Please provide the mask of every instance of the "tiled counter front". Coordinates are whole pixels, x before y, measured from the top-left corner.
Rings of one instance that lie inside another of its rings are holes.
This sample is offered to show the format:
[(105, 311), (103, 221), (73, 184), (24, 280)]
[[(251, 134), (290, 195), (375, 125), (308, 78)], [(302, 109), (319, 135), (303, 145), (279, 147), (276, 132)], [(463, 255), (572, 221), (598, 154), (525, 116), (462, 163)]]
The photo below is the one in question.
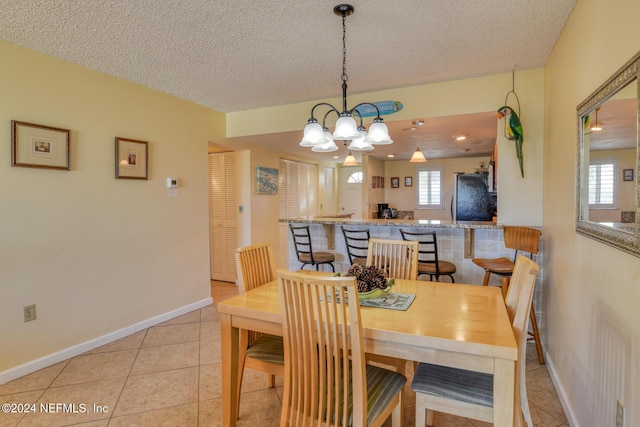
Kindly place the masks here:
[[(431, 224), (414, 221), (401, 221), (397, 222), (378, 220), (321, 221), (313, 220), (306, 221), (280, 220), (298, 225), (309, 225), (311, 233), (314, 251), (329, 251), (335, 253), (336, 259), (335, 265), (336, 271), (347, 272), (350, 266), (341, 225), (351, 229), (369, 229), (372, 238), (395, 239), (401, 241), (400, 228), (410, 231), (435, 231), (437, 236), (439, 258), (456, 264), (457, 270), (454, 276), (457, 283), (474, 284), (482, 285), (485, 271), (473, 263), (471, 258), (494, 258), (505, 257), (512, 259), (515, 252), (504, 247), (502, 226), (491, 223), (453, 223)], [(542, 295), (543, 262), (542, 255), (543, 242), (541, 240), (539, 253), (533, 259), (540, 265), (534, 297), (535, 307), (539, 319)], [(288, 269), (294, 271), (300, 269), (291, 237), (288, 238), (289, 252)], [(465, 233), (467, 233), (467, 240), (472, 237), (473, 256), (465, 259)], [(490, 284), (499, 286), (501, 281), (499, 276), (492, 275)], [(330, 271), (330, 267), (324, 264), (319, 268)], [(441, 280), (448, 281), (446, 276)], [(312, 266), (305, 266), (306, 270)]]

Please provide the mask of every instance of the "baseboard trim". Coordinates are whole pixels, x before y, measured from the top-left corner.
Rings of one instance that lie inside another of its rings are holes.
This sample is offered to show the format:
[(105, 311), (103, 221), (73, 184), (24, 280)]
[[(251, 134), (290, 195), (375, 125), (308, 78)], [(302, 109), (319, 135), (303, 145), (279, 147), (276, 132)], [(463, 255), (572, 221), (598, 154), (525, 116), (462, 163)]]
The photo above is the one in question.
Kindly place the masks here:
[(142, 321), (118, 330), (87, 341), (61, 350), (51, 354), (4, 371), (0, 373), (0, 384), (2, 384), (62, 361), (78, 355), (145, 329), (187, 313), (207, 306), (213, 303), (213, 299), (210, 297)]
[(569, 404), (566, 394), (565, 390), (556, 373), (553, 362), (548, 353), (544, 350), (545, 356), (545, 360), (549, 374), (558, 395), (561, 404), (565, 413), (569, 426), (575, 427), (579, 427), (576, 417)]

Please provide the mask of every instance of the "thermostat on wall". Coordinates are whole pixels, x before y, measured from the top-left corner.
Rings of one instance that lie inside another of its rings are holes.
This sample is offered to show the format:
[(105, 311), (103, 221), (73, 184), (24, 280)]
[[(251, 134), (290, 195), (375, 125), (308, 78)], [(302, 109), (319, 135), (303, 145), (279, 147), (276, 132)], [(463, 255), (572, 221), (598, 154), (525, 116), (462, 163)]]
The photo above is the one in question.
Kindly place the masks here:
[(168, 188), (177, 188), (178, 186), (178, 179), (176, 178), (172, 178), (168, 177), (166, 180), (167, 189)]

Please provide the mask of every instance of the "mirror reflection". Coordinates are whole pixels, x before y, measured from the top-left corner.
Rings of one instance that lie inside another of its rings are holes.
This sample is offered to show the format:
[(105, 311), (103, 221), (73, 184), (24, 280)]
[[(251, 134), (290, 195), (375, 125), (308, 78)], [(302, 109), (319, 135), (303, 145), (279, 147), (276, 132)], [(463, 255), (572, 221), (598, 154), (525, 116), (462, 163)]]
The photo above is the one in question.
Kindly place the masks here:
[(639, 113), (638, 108), (638, 79), (640, 67), (640, 52), (583, 102), (577, 107), (578, 129), (578, 145), (576, 223), (577, 232), (640, 257), (640, 214), (640, 188), (638, 184), (639, 143), (638, 134)]
[(585, 115), (583, 121), (584, 161), (587, 180), (585, 187), (587, 192), (583, 212), (583, 219), (604, 225), (618, 228), (622, 231), (633, 233), (635, 229), (636, 198), (635, 193), (635, 166), (637, 146), (637, 79), (634, 79), (613, 96), (595, 107)]

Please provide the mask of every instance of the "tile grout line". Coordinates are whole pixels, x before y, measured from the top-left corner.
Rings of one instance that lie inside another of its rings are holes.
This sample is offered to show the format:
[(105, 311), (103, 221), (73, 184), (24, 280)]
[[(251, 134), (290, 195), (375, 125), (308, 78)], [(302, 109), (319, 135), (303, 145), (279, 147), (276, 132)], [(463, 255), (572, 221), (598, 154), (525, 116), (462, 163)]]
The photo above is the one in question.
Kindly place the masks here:
[(119, 402), (131, 376), (131, 373), (139, 356), (145, 340), (148, 334), (149, 328), (145, 329), (144, 336), (141, 341), (139, 346), (137, 349), (136, 355), (131, 366), (127, 375), (124, 383), (117, 398), (113, 409), (109, 415), (107, 423), (107, 427), (111, 422), (112, 420)]

